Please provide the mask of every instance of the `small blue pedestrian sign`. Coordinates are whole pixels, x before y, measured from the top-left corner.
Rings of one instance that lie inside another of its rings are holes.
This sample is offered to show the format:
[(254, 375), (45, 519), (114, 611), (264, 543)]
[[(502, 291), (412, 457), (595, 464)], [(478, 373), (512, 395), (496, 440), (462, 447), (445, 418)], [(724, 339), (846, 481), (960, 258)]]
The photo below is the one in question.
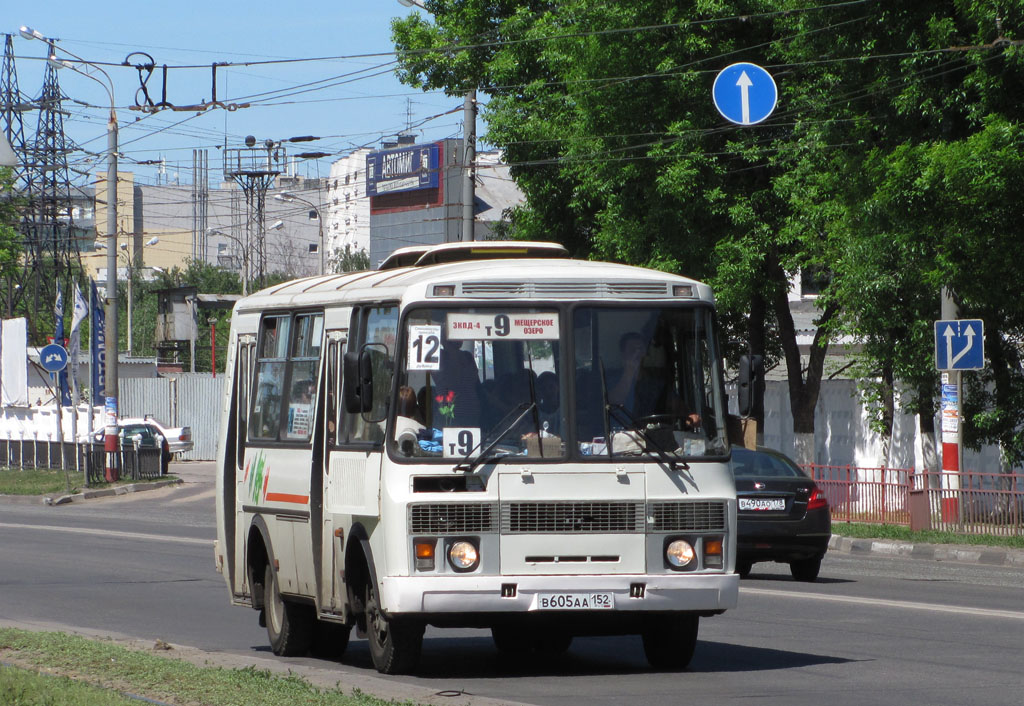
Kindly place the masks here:
[(734, 123), (747, 126), (759, 123), (767, 119), (777, 106), (778, 92), (774, 79), (765, 69), (754, 64), (744, 62), (730, 65), (718, 74), (713, 85), (713, 101), (717, 110), (727, 120)]
[(66, 349), (58, 344), (54, 343), (47, 345), (40, 349), (39, 353), (40, 359), (40, 365), (48, 372), (55, 373), (62, 370), (67, 366), (68, 360), (68, 354)]
[(935, 356), (937, 369), (949, 371), (974, 370), (984, 369), (984, 329), (982, 320), (941, 320), (935, 322)]

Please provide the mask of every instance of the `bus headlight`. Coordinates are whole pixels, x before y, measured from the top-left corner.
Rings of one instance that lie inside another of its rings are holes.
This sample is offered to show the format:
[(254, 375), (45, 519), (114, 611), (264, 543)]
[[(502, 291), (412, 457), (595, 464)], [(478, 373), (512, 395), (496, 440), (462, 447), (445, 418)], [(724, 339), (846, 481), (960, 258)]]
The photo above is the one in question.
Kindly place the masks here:
[(685, 540), (677, 539), (668, 544), (666, 548), (666, 559), (669, 565), (674, 568), (684, 568), (691, 564), (695, 558), (695, 551), (692, 545)]
[(453, 569), (459, 572), (466, 572), (471, 571), (476, 568), (479, 563), (479, 553), (477, 547), (473, 542), (466, 540), (459, 540), (454, 542), (449, 546), (448, 553), (449, 562)]

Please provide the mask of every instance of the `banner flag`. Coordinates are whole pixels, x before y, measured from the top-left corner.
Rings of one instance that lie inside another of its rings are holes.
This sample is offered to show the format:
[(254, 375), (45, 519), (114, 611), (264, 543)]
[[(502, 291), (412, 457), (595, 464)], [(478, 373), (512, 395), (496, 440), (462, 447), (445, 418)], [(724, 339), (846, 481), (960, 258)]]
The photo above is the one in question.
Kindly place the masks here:
[(101, 301), (99, 297), (95, 281), (90, 279), (90, 296), (92, 315), (90, 335), (90, 353), (92, 361), (91, 398), (93, 406), (103, 406), (105, 402), (105, 315)]
[[(74, 302), (69, 345), (69, 366), (71, 370), (71, 381), (73, 390), (77, 390), (79, 377), (78, 373), (81, 339), (80, 328), (81, 322), (88, 316), (88, 305), (83, 296), (77, 283), (74, 288)], [(79, 403), (76, 398), (75, 403)]]
[[(58, 282), (56, 301), (54, 310), (56, 323), (54, 341), (57, 345), (64, 346), (64, 312), (62, 292)], [(62, 406), (71, 406), (72, 402), (68, 385), (67, 369), (65, 368), (57, 373), (59, 404)]]

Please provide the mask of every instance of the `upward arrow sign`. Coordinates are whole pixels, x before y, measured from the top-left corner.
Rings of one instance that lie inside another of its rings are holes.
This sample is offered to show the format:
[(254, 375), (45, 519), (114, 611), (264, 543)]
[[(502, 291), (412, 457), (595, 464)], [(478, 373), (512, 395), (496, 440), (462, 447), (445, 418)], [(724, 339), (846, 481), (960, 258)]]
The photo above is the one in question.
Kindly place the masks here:
[(746, 125), (750, 123), (750, 111), (749, 90), (753, 83), (744, 69), (739, 77), (736, 84), (740, 88), (741, 94), (741, 122)]

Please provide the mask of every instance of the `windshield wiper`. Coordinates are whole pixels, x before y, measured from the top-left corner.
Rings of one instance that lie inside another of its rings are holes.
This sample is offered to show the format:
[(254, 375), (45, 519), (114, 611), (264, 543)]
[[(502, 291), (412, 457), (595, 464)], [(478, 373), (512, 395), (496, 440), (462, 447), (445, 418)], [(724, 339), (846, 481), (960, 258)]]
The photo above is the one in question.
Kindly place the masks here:
[[(649, 453), (653, 451), (660, 461), (674, 471), (689, 469), (688, 463), (678, 460), (674, 452), (671, 453), (648, 432), (633, 414), (628, 411), (623, 405), (608, 403), (606, 407), (606, 418), (610, 418), (618, 412), (616, 421), (623, 422), (645, 442), (643, 450)], [(612, 438), (608, 436), (607, 441), (610, 458), (614, 452)]]
[[(536, 410), (536, 402), (522, 403), (508, 413), (496, 426), (499, 430), (495, 435), (492, 441), (475, 458), (470, 458), (454, 466), (453, 471), (472, 472), (486, 461), (500, 458), (502, 455), (491, 453), (508, 432), (521, 422), (530, 412)], [(508, 419), (518, 412), (518, 414), (512, 422), (505, 424)], [(480, 448), (481, 443), (475, 448)]]

